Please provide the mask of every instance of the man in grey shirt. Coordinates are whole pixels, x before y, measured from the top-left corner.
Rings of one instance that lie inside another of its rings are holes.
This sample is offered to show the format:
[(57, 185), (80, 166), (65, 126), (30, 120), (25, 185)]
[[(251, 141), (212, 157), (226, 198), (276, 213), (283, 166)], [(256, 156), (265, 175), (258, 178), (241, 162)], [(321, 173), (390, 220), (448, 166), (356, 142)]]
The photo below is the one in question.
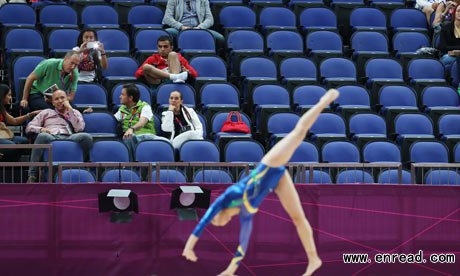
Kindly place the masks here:
[(176, 39), (180, 31), (191, 29), (207, 29), (215, 38), (219, 46), (223, 46), (224, 42), (224, 38), (222, 34), (210, 29), (213, 26), (214, 22), (213, 16), (210, 9), (210, 5), (208, 0), (168, 0), (167, 5), (162, 23), (171, 27), (165, 30)]

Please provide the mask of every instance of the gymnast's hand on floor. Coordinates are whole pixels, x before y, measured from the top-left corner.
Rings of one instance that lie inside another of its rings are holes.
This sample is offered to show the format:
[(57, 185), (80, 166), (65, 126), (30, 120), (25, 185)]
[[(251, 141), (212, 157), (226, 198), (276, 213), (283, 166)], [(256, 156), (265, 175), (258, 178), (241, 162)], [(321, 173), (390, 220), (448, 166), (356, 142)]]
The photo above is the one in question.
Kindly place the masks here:
[(183, 256), (188, 260), (194, 262), (196, 262), (198, 258), (197, 257), (194, 251), (189, 249), (184, 249), (183, 254), (182, 252), (182, 256)]

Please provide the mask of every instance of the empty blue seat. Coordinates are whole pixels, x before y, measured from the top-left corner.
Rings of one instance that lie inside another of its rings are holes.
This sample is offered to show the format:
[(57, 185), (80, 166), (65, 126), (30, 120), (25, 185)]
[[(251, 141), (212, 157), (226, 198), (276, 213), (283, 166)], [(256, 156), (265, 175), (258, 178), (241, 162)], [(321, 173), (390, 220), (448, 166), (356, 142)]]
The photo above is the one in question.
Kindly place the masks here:
[(398, 142), (403, 142), (401, 141), (408, 138), (427, 139), (434, 139), (433, 130), (433, 126), (431, 121), (426, 115), (422, 114), (401, 114), (396, 117), (395, 122), (395, 132), (398, 134), (397, 139)]
[(158, 178), (155, 169), (152, 173), (154, 181), (158, 182), (167, 183), (185, 183), (187, 182), (184, 173), (176, 169), (161, 169), (159, 170), (159, 174)]
[(78, 22), (77, 13), (74, 9), (69, 6), (65, 5), (48, 5), (40, 9), (39, 14), (39, 18), (41, 26), (45, 28), (78, 28)]
[(343, 57), (343, 46), (342, 37), (338, 33), (331, 31), (315, 31), (307, 34), (306, 39), (307, 54), (315, 58), (319, 61), (325, 57)]
[(119, 27), (118, 18), (118, 14), (116, 10), (112, 7), (107, 5), (89, 5), (84, 7), (81, 13), (81, 24), (86, 28), (113, 28), (118, 29)]
[(368, 7), (361, 8), (357, 8), (352, 11), (350, 15), (350, 27), (355, 31), (375, 31), (386, 32), (387, 30), (386, 16), (380, 9)]
[(446, 114), (442, 116), (441, 116), (438, 123), (439, 125), (439, 133), (442, 141), (443, 140), (456, 140), (454, 141), (460, 140), (460, 114)]
[(13, 65), (12, 76), (11, 76), (12, 89), (16, 93), (14, 93), (16, 101), (18, 102), (22, 99), (23, 87), (25, 81), (28, 76), (35, 68), (40, 62), (44, 60), (44, 57), (40, 56), (21, 56), (14, 60)]
[(275, 60), (280, 60), (286, 57), (299, 56), (303, 55), (304, 51), (302, 36), (298, 33), (294, 31), (289, 31), (281, 30), (279, 31), (275, 31), (267, 35), (266, 42), (267, 51), (269, 56), (273, 56)]
[(408, 9), (395, 9), (391, 15), (390, 21), (390, 25), (394, 33), (401, 31), (410, 31), (427, 32), (428, 30), (427, 22), (425, 14), (417, 9), (412, 8)]
[(232, 177), (231, 176), (227, 171), (219, 169), (204, 169), (200, 170), (197, 170), (194, 176), (194, 178), (193, 182), (204, 183), (232, 183), (234, 182)]
[(216, 110), (220, 107), (225, 108), (230, 108), (235, 110), (239, 110), (239, 95), (238, 91), (235, 86), (228, 83), (208, 83), (202, 87), (201, 92), (201, 100), (202, 108), (203, 112), (207, 112), (209, 108)]
[(260, 162), (260, 161), (264, 155), (264, 149), (260, 143), (254, 140), (234, 140), (236, 141), (231, 141), (225, 146), (224, 155), (224, 161), (227, 162)]
[(411, 173), (406, 170), (402, 170), (401, 173), (401, 180), (399, 177), (399, 171), (396, 169), (388, 169), (390, 170), (385, 170), (380, 173), (378, 177), (378, 181), (377, 182), (381, 184), (410, 184), (412, 183), (411, 178)]
[(40, 32), (33, 29), (11, 29), (6, 33), (5, 40), (5, 52), (6, 62), (9, 66), (16, 56), (27, 55), (39, 55), (43, 54), (44, 48), (43, 38)]
[(309, 169), (306, 169), (304, 179), (305, 177), (305, 182), (303, 183), (318, 184), (331, 184), (333, 183), (332, 179), (330, 175), (327, 171), (317, 170), (313, 170), (313, 174), (312, 172), (311, 174)]
[(324, 30), (337, 31), (337, 18), (333, 11), (327, 8), (317, 7), (319, 8), (312, 8), (304, 9), (300, 15), (299, 20), (300, 26), (303, 30), (308, 32), (316, 30)]
[[(52, 31), (49, 35), (48, 40), (48, 45), (50, 56), (57, 57), (63, 55), (68, 51), (73, 49), (77, 45), (78, 37), (80, 33), (77, 29), (57, 29)], [(60, 7), (58, 6), (46, 6), (49, 7)]]
[[(66, 140), (57, 140), (50, 143), (52, 146), (52, 156), (53, 164), (58, 164), (64, 162), (80, 163), (84, 161), (84, 154), (80, 144), (74, 141)], [(48, 150), (44, 149), (43, 156), (44, 161), (48, 161)]]
[(133, 35), (137, 30), (142, 29), (162, 29), (163, 26), (162, 21), (164, 14), (163, 10), (156, 6), (146, 5), (139, 5), (131, 7), (129, 11), (127, 17), (127, 22), (131, 27), (131, 34)]
[(342, 139), (346, 139), (346, 128), (344, 120), (341, 116), (333, 113), (321, 113), (316, 121), (315, 121), (310, 130), (310, 135), (311, 140), (315, 141), (319, 140)]
[(435, 59), (413, 59), (408, 64), (408, 77), (411, 84), (413, 85), (423, 83), (421, 84), (434, 85), (444, 84), (446, 83), (444, 67), (440, 61)]
[(415, 32), (398, 32), (393, 37), (393, 48), (396, 53), (396, 57), (407, 55), (414, 55), (417, 50), (422, 47), (430, 47), (431, 45), (430, 41), (427, 35), (423, 33)]
[(459, 185), (460, 183), (460, 175), (457, 170), (437, 169), (430, 169), (425, 175), (424, 183), (430, 185)]
[(350, 60), (343, 58), (329, 58), (322, 61), (320, 65), (320, 76), (326, 85), (341, 84), (346, 84), (355, 83), (357, 80), (357, 74), (355, 64)]
[(83, 118), (85, 122), (85, 127), (84, 132), (90, 133), (93, 137), (108, 138), (113, 138), (118, 137), (117, 132), (117, 125), (118, 123), (113, 114), (108, 113), (104, 113), (94, 112), (92, 113), (84, 113)]
[(5, 4), (0, 8), (0, 22), (3, 27), (21, 27), (34, 28), (36, 23), (36, 18), (35, 11), (28, 5), (22, 4), (11, 3)]
[(280, 65), (280, 69), (281, 83), (286, 84), (288, 88), (292, 88), (300, 84), (312, 84), (317, 82), (317, 69), (315, 64), (311, 60), (304, 58), (296, 57), (291, 58), (287, 58), (281, 61)]
[(364, 146), (363, 151), (363, 161), (372, 163), (375, 162), (392, 162), (401, 163), (401, 154), (400, 150), (398, 146), (390, 142), (382, 141), (373, 141), (375, 142), (370, 142)]
[(165, 141), (161, 140), (157, 140), (151, 141), (146, 140), (139, 143), (136, 147), (135, 160), (139, 162), (174, 162), (174, 150), (171, 144)]
[[(378, 101), (380, 105), (380, 112), (382, 115), (386, 115), (392, 112), (407, 112), (409, 111), (414, 112), (418, 112), (417, 101), (415, 92), (412, 88), (405, 86), (390, 85), (382, 87), (379, 93), (379, 99)], [(390, 123), (392, 120), (390, 118)]]
[(129, 162), (129, 156), (127, 147), (121, 142), (117, 141), (96, 141), (90, 151), (90, 158), (91, 162)]
[(349, 85), (343, 86), (337, 88), (340, 93), (339, 97), (337, 98), (335, 102), (338, 106), (335, 108), (339, 112), (347, 112), (352, 113), (360, 111), (370, 111), (370, 97), (368, 91), (364, 88), (360, 86)]
[(59, 182), (58, 176), (57, 174), (55, 182), (58, 183), (67, 184), (88, 183), (94, 183), (96, 182), (94, 177), (92, 173), (84, 169), (66, 169), (62, 171), (62, 182)]
[(363, 170), (357, 169), (348, 169), (338, 173), (336, 181), (337, 184), (364, 183), (369, 184), (375, 183), (372, 175), (368, 172)]
[(368, 61), (365, 66), (365, 74), (367, 78), (367, 82), (366, 83), (368, 87), (373, 89), (376, 94), (377, 85), (404, 84), (403, 75), (403, 71), (402, 67), (398, 61), (392, 59), (386, 58), (375, 58)]
[(179, 32), (178, 41), (178, 47), (180, 50), (181, 54), (186, 55), (194, 55), (198, 54), (203, 55), (212, 55), (216, 53), (216, 49), (215, 40), (213, 36), (209, 31), (205, 30), (197, 30), (187, 30)]
[(296, 150), (289, 161), (290, 162), (305, 162), (318, 163), (319, 161), (319, 157), (318, 148), (314, 144), (309, 142), (303, 141), (297, 148)]
[(254, 29), (256, 22), (256, 14), (250, 8), (242, 6), (226, 6), (220, 11), (219, 16), (219, 22), (221, 23), (224, 30), (247, 29)]
[(376, 114), (371, 114), (361, 113), (353, 115), (350, 119), (349, 126), (350, 134), (352, 137), (352, 139), (356, 141), (364, 139), (366, 140), (385, 139), (387, 136), (387, 127), (384, 119)]
[(194, 58), (190, 60), (190, 64), (198, 73), (198, 77), (194, 80), (204, 82), (223, 82), (227, 81), (227, 67), (225, 63), (221, 58), (213, 56), (200, 56)]
[(108, 106), (107, 101), (107, 94), (106, 90), (102, 86), (98, 84), (87, 83), (83, 83), (78, 85), (75, 94), (73, 102), (77, 108), (84, 108), (91, 107), (94, 109), (102, 109), (107, 110)]
[(136, 183), (141, 182), (141, 180), (138, 174), (130, 170), (124, 169), (111, 169), (113, 170), (109, 170), (105, 171), (102, 177), (102, 182), (110, 182), (114, 183), (121, 182)]
[(259, 24), (263, 32), (266, 32), (274, 30), (296, 30), (296, 17), (294, 13), (290, 10), (286, 8), (282, 7), (265, 7), (261, 12), (259, 16)]
[(421, 142), (416, 142), (411, 145), (410, 150), (410, 161), (416, 163), (428, 162), (429, 163), (449, 163), (449, 155), (447, 147), (443, 143), (439, 142), (429, 141), (431, 142), (419, 141)]
[(219, 162), (219, 150), (216, 145), (209, 141), (203, 140), (190, 140), (183, 143), (180, 149), (180, 161), (187, 162)]
[(104, 48), (107, 53), (111, 56), (118, 55), (129, 55), (130, 50), (130, 46), (129, 37), (124, 31), (115, 29), (103, 29), (97, 31), (97, 36), (99, 41), (100, 41), (104, 44)]
[(360, 163), (360, 154), (358, 148), (353, 144), (349, 142), (343, 141), (333, 141), (325, 144), (322, 148), (322, 161), (330, 163)]
[(448, 113), (450, 112), (459, 113), (460, 100), (457, 91), (450, 87), (444, 86), (433, 86), (431, 87), (427, 87), (423, 90), (422, 95), (422, 103), (424, 107), (424, 111), (428, 113), (434, 112), (443, 113)]

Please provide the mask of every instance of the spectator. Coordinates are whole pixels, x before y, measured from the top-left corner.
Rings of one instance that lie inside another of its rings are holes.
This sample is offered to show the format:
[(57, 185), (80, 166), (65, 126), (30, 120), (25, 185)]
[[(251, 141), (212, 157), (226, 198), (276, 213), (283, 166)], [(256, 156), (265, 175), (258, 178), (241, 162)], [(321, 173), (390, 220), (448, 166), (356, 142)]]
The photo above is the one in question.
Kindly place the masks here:
[(194, 110), (183, 105), (183, 101), (181, 93), (177, 91), (173, 91), (170, 95), (169, 102), (169, 107), (167, 111), (162, 112), (162, 122), (161, 127), (163, 131), (171, 133), (170, 139), (174, 148), (179, 149), (184, 142), (188, 140), (192, 140), (203, 139), (203, 127), (195, 111)]
[(431, 14), (435, 11), (436, 11), (438, 6), (439, 6), (442, 1), (443, 0), (416, 0), (415, 8), (419, 9), (420, 10), (425, 14), (427, 19), (428, 25), (431, 25)]
[(82, 30), (78, 38), (77, 43), (78, 46), (72, 49), (80, 52), (81, 60), (80, 64), (78, 65), (79, 75), (78, 81), (83, 82), (94, 82), (97, 77), (97, 71), (103, 69), (107, 69), (108, 67), (107, 58), (103, 43), (98, 40), (96, 31), (91, 29), (85, 29), (87, 30)]
[(457, 0), (453, 1), (441, 2), (439, 6), (438, 6), (436, 10), (435, 17), (432, 23), (432, 26), (435, 32), (435, 33), (439, 33), (441, 29), (443, 23), (449, 22), (452, 21), (453, 15), (455, 11), (455, 7), (459, 4), (458, 3), (459, 0)]
[(79, 76), (77, 68), (80, 62), (80, 56), (78, 52), (72, 50), (67, 52), (64, 59), (48, 59), (40, 62), (31, 74), (27, 77), (24, 88), (22, 99), (20, 103), (21, 107), (25, 108), (29, 106), (31, 110), (35, 110), (51, 108), (53, 107), (50, 97), (44, 97), (48, 89), (54, 85), (56, 87), (66, 93), (70, 101), (72, 101), (76, 90)]
[(209, 2), (208, 0), (168, 0), (167, 5), (162, 23), (171, 27), (165, 30), (176, 39), (180, 31), (191, 29), (207, 29), (214, 37), (220, 47), (224, 45), (225, 40), (222, 34), (210, 29), (213, 25), (214, 21)]
[[(454, 17), (452, 21), (443, 25), (440, 34), (440, 38), (439, 49), (442, 55), (440, 60), (445, 65), (446, 71), (450, 72), (451, 66), (460, 56), (460, 4), (455, 9)], [(460, 64), (457, 62), (457, 66)]]
[(166, 82), (170, 80), (174, 83), (184, 83), (190, 74), (195, 79), (198, 75), (194, 68), (190, 66), (187, 60), (178, 53), (173, 51), (173, 45), (171, 37), (167, 36), (160, 36), (157, 41), (158, 54), (154, 54), (146, 59), (146, 60), (138, 69), (135, 73), (135, 77), (146, 83), (155, 87), (161, 83)]
[[(22, 116), (16, 117), (16, 118), (9, 114), (6, 106), (10, 106), (12, 101), (12, 96), (10, 88), (6, 85), (0, 83), (0, 128), (5, 128), (7, 124), (10, 125), (20, 125), (32, 118), (41, 111), (35, 111)], [(4, 137), (0, 137), (0, 144), (27, 144), (28, 142), (27, 138), (20, 136), (14, 136), (10, 140)], [(17, 161), (20, 154), (15, 150), (3, 150), (4, 155), (1, 161)]]
[(120, 99), (121, 106), (115, 116), (115, 118), (122, 124), (123, 136), (123, 140), (128, 149), (131, 161), (135, 161), (135, 149), (138, 143), (144, 140), (150, 140), (161, 139), (169, 142), (166, 138), (160, 137), (156, 135), (152, 110), (149, 104), (140, 100), (140, 92), (138, 88), (135, 84), (125, 84), (121, 92)]
[[(83, 132), (85, 125), (85, 123), (81, 114), (78, 110), (73, 109), (66, 94), (63, 90), (55, 90), (52, 95), (52, 103), (55, 109), (46, 109), (40, 112), (28, 125), (26, 129), (26, 133), (38, 134), (35, 140), (34, 144), (48, 144), (55, 140), (71, 140), (80, 144), (84, 153), (88, 153), (92, 145), (92, 137), (88, 134)], [(33, 149), (31, 155), (31, 162), (38, 162), (41, 160), (44, 149)], [(29, 174), (28, 183), (32, 183), (38, 181), (38, 172), (37, 167), (30, 167)]]

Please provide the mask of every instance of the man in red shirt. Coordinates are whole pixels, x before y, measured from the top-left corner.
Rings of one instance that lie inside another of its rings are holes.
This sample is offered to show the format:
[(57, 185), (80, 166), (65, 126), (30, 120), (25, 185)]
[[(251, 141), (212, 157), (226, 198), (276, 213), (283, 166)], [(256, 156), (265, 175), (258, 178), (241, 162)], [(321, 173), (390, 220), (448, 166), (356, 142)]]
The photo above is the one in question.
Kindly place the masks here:
[(172, 39), (168, 36), (160, 36), (157, 42), (158, 54), (154, 54), (146, 59), (146, 60), (138, 69), (135, 74), (135, 77), (142, 80), (151, 85), (158, 85), (163, 82), (167, 82), (170, 80), (174, 83), (184, 83), (189, 76), (195, 78), (199, 75), (195, 70), (181, 54), (173, 51), (173, 46)]

